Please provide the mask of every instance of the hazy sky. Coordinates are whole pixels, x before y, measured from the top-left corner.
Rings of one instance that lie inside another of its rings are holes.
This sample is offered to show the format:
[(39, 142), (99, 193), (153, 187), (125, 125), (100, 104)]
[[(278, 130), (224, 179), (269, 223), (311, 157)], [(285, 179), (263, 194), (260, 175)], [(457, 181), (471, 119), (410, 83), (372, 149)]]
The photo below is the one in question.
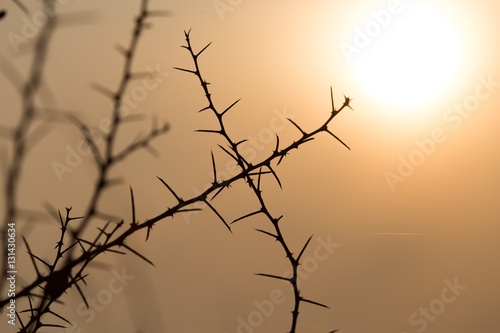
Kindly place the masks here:
[[(148, 115), (142, 123), (125, 125), (119, 136), (122, 145), (148, 130), (153, 116), (172, 125), (168, 134), (153, 143), (162, 156), (156, 159), (142, 150), (113, 170), (114, 175), (126, 178), (126, 184), (107, 192), (99, 208), (130, 220), (129, 185), (133, 187), (140, 221), (154, 216), (176, 202), (155, 177), (162, 177), (186, 199), (198, 194), (211, 179), (211, 149), (216, 157), (219, 174), (227, 172), (228, 157), (216, 147), (220, 139), (193, 130), (213, 127), (216, 123), (210, 115), (196, 112), (207, 105), (196, 77), (171, 68), (191, 68), (192, 61), (183, 46), (185, 30), (191, 29), (192, 45), (198, 50), (213, 41), (199, 61), (218, 107), (222, 109), (242, 98), (227, 121), (230, 134), (237, 139), (253, 138), (245, 148), (248, 158), (256, 163), (274, 149), (274, 131), (284, 144), (298, 138), (300, 133), (284, 118), (289, 117), (308, 131), (322, 124), (330, 112), (330, 85), (334, 91), (336, 105), (341, 105), (344, 94), (353, 99), (352, 108), (335, 117), (333, 132), (351, 147), (351, 152), (330, 137), (320, 136), (289, 156), (277, 169), (283, 186), (282, 192), (272, 178), (264, 178), (264, 194), (274, 215), (284, 215), (284, 232), (295, 252), (314, 233), (300, 285), (305, 296), (331, 306), (331, 311), (302, 304), (298, 332), (381, 333), (497, 333), (499, 329), (500, 281), (499, 245), (500, 153), (498, 148), (500, 115), (499, 6), (485, 0), (469, 1), (305, 1), (220, 0), (154, 1), (150, 8), (171, 11), (171, 17), (150, 18), (151, 28), (144, 33), (133, 68), (138, 72), (159, 71), (157, 83), (140, 101), (131, 97), (130, 112)], [(286, 332), (289, 328), (292, 295), (286, 284), (258, 277), (254, 273), (284, 274), (289, 268), (280, 247), (253, 229), (270, 227), (269, 222), (257, 216), (234, 225), (232, 235), (210, 210), (159, 222), (147, 244), (142, 233), (129, 242), (156, 263), (155, 269), (134, 257), (117, 258), (107, 254), (102, 260), (111, 266), (90, 269), (88, 296), (113, 295), (108, 304), (97, 303), (93, 314), (81, 307), (81, 299), (73, 289), (66, 297), (66, 317), (78, 326), (73, 332), (215, 332), (219, 333)], [(124, 59), (114, 47), (128, 44), (139, 0), (63, 1), (59, 6), (60, 22), (50, 49), (39, 106), (70, 110), (94, 128), (111, 113), (111, 102), (90, 88), (93, 82), (116, 90)], [(57, 123), (29, 154), (21, 181), (20, 206), (40, 210), (45, 202), (61, 209), (72, 205), (76, 215), (85, 211), (96, 172), (90, 155), (73, 161), (72, 172), (57, 174), (54, 162), (68, 165), (68, 154), (83, 140), (70, 123)], [(32, 13), (24, 14), (10, 1), (2, 1), (8, 15), (0, 22), (0, 61), (3, 71), (13, 65), (26, 78), (32, 55), (31, 28), (37, 29), (38, 2), (25, 0)], [(242, 183), (221, 194), (213, 203), (229, 222), (254, 210), (258, 204)], [(0, 76), (2, 126), (17, 124), (21, 97), (4, 76)], [(50, 259), (56, 228), (48, 219), (24, 230), (38, 252)], [(110, 294), (110, 282), (122, 273), (122, 291)], [(23, 250), (18, 253), (27, 277), (34, 273)], [(14, 332), (3, 317), (0, 331)], [(15, 43), (13, 35), (26, 37), (27, 43)], [(8, 147), (6, 141), (1, 141), (2, 152)]]

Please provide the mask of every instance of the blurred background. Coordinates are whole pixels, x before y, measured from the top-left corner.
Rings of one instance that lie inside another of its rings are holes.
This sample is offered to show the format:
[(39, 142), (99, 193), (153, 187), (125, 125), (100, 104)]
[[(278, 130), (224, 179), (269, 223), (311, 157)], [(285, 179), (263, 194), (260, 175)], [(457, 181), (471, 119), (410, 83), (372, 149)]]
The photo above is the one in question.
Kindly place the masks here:
[[(212, 180), (211, 149), (215, 155), (219, 174), (231, 174), (228, 157), (217, 146), (221, 139), (195, 130), (215, 128), (216, 123), (211, 114), (197, 112), (207, 105), (197, 78), (172, 67), (192, 68), (192, 59), (184, 48), (184, 30), (190, 30), (195, 51), (213, 42), (200, 58), (201, 71), (209, 82), (215, 105), (222, 110), (241, 98), (227, 118), (228, 132), (236, 140), (253, 138), (245, 148), (247, 158), (256, 164), (274, 149), (276, 132), (284, 145), (299, 137), (300, 132), (284, 118), (291, 118), (308, 132), (323, 124), (331, 110), (330, 85), (338, 107), (344, 102), (344, 94), (352, 99), (351, 108), (334, 119), (332, 131), (351, 147), (351, 152), (329, 136), (320, 136), (286, 158), (276, 169), (283, 185), (282, 191), (272, 177), (264, 178), (263, 189), (272, 214), (283, 217), (284, 234), (297, 253), (310, 235), (314, 234), (302, 273), (301, 289), (306, 297), (331, 306), (330, 310), (302, 304), (298, 332), (327, 332), (339, 328), (341, 333), (467, 332), (498, 333), (500, 322), (497, 311), (500, 302), (499, 223), (499, 125), (500, 86), (498, 5), (488, 1), (357, 1), (353, 3), (314, 0), (309, 2), (221, 0), (150, 1), (150, 9), (170, 11), (170, 16), (149, 18), (151, 26), (141, 37), (133, 67), (136, 72), (156, 71), (158, 84), (144, 95), (133, 95), (141, 80), (130, 83), (130, 114), (146, 114), (144, 121), (125, 124), (119, 132), (119, 148), (149, 130), (154, 117), (171, 125), (170, 131), (152, 143), (161, 154), (157, 158), (141, 150), (114, 168), (112, 175), (126, 179), (124, 184), (105, 191), (99, 209), (130, 221), (131, 213), (128, 185), (134, 189), (138, 220), (143, 221), (157, 215), (176, 202), (155, 176), (165, 179), (185, 200), (199, 193)], [(235, 224), (231, 235), (210, 209), (159, 222), (145, 244), (145, 233), (139, 233), (128, 242), (155, 263), (155, 268), (135, 257), (105, 255), (97, 261), (107, 264), (91, 268), (85, 295), (96, 300), (91, 310), (84, 309), (78, 293), (71, 289), (61, 311), (75, 326), (66, 332), (286, 332), (289, 328), (293, 299), (287, 284), (259, 277), (253, 273), (285, 274), (289, 270), (283, 249), (253, 229), (271, 227), (260, 215)], [(115, 45), (128, 45), (140, 4), (139, 0), (57, 1), (58, 24), (51, 42), (37, 103), (38, 108), (70, 111), (94, 129), (111, 115), (112, 101), (91, 88), (95, 82), (116, 92), (124, 60)], [(20, 208), (43, 212), (46, 202), (59, 209), (72, 206), (75, 215), (84, 214), (97, 172), (91, 156), (73, 156), (83, 138), (71, 122), (57, 121), (29, 152), (23, 167), (18, 197)], [(43, 26), (43, 12), (39, 1), (23, 0), (30, 12), (23, 13), (13, 1), (0, 3), (6, 14), (0, 22), (1, 77), (1, 125), (9, 128), (18, 124), (22, 96), (8, 78), (13, 67), (26, 79), (30, 69), (36, 32)], [(51, 260), (59, 226), (49, 217), (20, 216), (17, 233), (27, 236), (35, 253)], [(213, 204), (228, 222), (255, 210), (259, 205), (244, 183), (238, 183), (215, 199)], [(35, 275), (23, 246), (18, 242), (19, 288)], [(9, 140), (0, 141), (4, 169), (12, 153)], [(14, 332), (4, 316), (0, 322), (1, 332)]]

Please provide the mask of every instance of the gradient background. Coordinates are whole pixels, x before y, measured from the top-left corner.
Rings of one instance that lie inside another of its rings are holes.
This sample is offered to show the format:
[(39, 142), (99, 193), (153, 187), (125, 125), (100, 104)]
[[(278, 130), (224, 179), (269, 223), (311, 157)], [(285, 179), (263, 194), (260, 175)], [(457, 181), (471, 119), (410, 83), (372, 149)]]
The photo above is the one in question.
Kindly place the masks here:
[[(186, 199), (211, 180), (210, 149), (214, 150), (221, 171), (229, 160), (216, 146), (220, 139), (193, 131), (215, 125), (211, 115), (197, 113), (206, 103), (196, 78), (171, 67), (191, 68), (192, 60), (180, 45), (184, 45), (183, 30), (192, 28), (192, 42), (196, 50), (213, 41), (200, 62), (218, 108), (223, 108), (242, 98), (228, 120), (232, 136), (239, 138), (262, 135), (278, 112), (288, 111), (305, 130), (313, 129), (325, 120), (330, 110), (329, 86), (333, 86), (338, 106), (344, 93), (354, 99), (350, 110), (335, 118), (333, 131), (353, 149), (349, 151), (326, 135), (294, 152), (278, 168), (284, 191), (269, 177), (263, 185), (272, 213), (285, 216), (285, 235), (296, 252), (311, 234), (315, 234), (308, 256), (312, 256), (320, 238), (341, 245), (313, 269), (301, 286), (305, 296), (331, 306), (331, 311), (303, 304), (298, 332), (327, 332), (337, 327), (344, 333), (366, 332), (381, 333), (419, 332), (409, 321), (409, 316), (441, 296), (445, 280), (455, 280), (468, 288), (424, 330), (430, 333), (498, 333), (500, 324), (499, 200), (500, 91), (495, 91), (455, 130), (442, 119), (446, 111), (473, 93), (480, 76), (500, 80), (498, 6), (487, 0), (437, 2), (457, 25), (457, 33), (464, 46), (464, 60), (452, 84), (435, 98), (417, 107), (398, 108), (376, 97), (362, 84), (340, 50), (341, 42), (351, 42), (356, 26), (363, 27), (371, 11), (386, 8), (388, 1), (363, 0), (350, 3), (335, 1), (233, 1), (232, 9), (219, 17), (211, 0), (151, 1), (150, 8), (171, 11), (172, 17), (150, 19), (153, 25), (142, 37), (134, 66), (138, 72), (157, 65), (169, 75), (134, 111), (171, 123), (171, 131), (152, 145), (162, 153), (158, 160), (142, 150), (113, 170), (115, 175), (125, 177), (127, 184), (107, 191), (99, 208), (130, 220), (128, 185), (133, 186), (140, 221), (156, 215), (175, 202), (155, 176), (162, 177)], [(234, 225), (232, 236), (211, 211), (159, 222), (147, 244), (142, 233), (128, 242), (157, 264), (154, 269), (131, 255), (121, 259), (107, 254), (99, 260), (110, 266), (92, 269), (86, 294), (94, 298), (113, 279), (112, 268), (137, 277), (88, 323), (78, 309), (82, 301), (73, 289), (65, 299), (64, 315), (78, 326), (73, 332), (251, 332), (238, 327), (238, 317), (246, 320), (256, 309), (254, 302), (268, 299), (273, 289), (283, 290), (286, 299), (254, 332), (287, 332), (293, 298), (285, 284), (252, 275), (260, 272), (280, 274), (289, 269), (281, 248), (252, 229), (269, 227), (267, 222), (258, 216)], [(110, 114), (111, 102), (90, 88), (93, 81), (116, 90), (123, 60), (113, 45), (128, 45), (133, 19), (138, 11), (139, 1), (71, 1), (60, 7), (62, 23), (54, 36), (45, 73), (45, 89), (38, 100), (40, 106), (71, 110), (93, 127)], [(76, 215), (84, 213), (96, 174), (90, 155), (59, 183), (50, 163), (65, 161), (67, 145), (75, 148), (82, 136), (71, 124), (57, 123), (28, 155), (23, 173), (19, 201), (22, 208), (42, 209), (45, 201), (60, 209), (71, 205)], [(402, 183), (391, 192), (384, 175), (398, 170), (400, 155), (407, 158), (417, 147), (414, 140), (424, 140), (435, 128), (443, 128), (448, 138)], [(5, 58), (26, 76), (32, 53), (29, 45), (15, 54), (6, 36), (10, 32), (20, 33), (24, 16), (9, 0), (1, 3), (9, 14), (0, 23), (0, 49)], [(35, 252), (50, 260), (58, 228), (49, 218), (18, 224), (18, 233), (27, 235)], [(216, 198), (214, 205), (230, 221), (252, 211), (258, 205), (242, 183)], [(17, 123), (21, 97), (4, 77), (0, 77), (1, 125), (12, 126)], [(150, 127), (150, 120), (122, 127), (119, 144), (125, 144)], [(34, 273), (21, 246), (18, 257), (26, 282)], [(295, 127), (287, 125), (279, 134), (284, 143), (299, 137)], [(257, 151), (256, 162), (274, 148), (274, 139)], [(13, 332), (3, 314), (0, 331)], [(25, 0), (36, 12), (38, 2)], [(378, 233), (414, 233), (419, 235), (395, 235)], [(7, 151), (8, 143), (3, 139), (1, 149)], [(384, 30), (373, 42), (383, 39)]]

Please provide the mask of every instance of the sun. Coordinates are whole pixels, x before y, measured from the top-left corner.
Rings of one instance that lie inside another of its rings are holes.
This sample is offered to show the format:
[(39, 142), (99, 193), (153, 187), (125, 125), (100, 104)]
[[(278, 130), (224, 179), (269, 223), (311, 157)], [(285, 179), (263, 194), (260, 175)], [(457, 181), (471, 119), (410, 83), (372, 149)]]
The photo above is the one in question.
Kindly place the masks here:
[[(360, 51), (351, 64), (360, 82), (366, 90), (384, 103), (392, 107), (417, 107), (436, 99), (450, 89), (462, 65), (464, 52), (456, 24), (443, 12), (436, 5), (411, 2), (400, 8), (400, 12), (392, 16), (390, 22), (385, 27), (381, 26), (378, 35), (374, 36), (375, 31), (371, 31), (372, 38), (365, 34), (370, 40), (369, 45)], [(366, 29), (373, 29), (374, 25), (372, 21), (372, 26), (366, 24)]]

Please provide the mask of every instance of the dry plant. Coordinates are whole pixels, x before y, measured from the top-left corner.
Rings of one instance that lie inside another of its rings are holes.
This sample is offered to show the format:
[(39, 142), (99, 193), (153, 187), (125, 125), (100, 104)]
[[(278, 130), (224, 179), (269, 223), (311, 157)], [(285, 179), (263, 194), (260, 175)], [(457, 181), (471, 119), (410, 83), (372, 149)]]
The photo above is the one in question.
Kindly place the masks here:
[[(9, 139), (11, 139), (13, 152), (11, 157), (6, 158), (8, 165), (4, 167), (6, 173), (5, 178), (5, 214), (0, 233), (4, 241), (7, 237), (8, 228), (8, 223), (16, 221), (20, 212), (17, 202), (19, 182), (24, 160), (28, 150), (32, 148), (29, 144), (35, 142), (41, 131), (33, 131), (34, 123), (37, 117), (44, 118), (43, 112), (38, 112), (35, 103), (36, 94), (40, 91), (43, 72), (50, 40), (54, 31), (56, 21), (56, 17), (50, 17), (47, 21), (38, 38), (35, 47), (33, 59), (27, 80), (24, 82), (21, 74), (16, 71), (11, 64), (6, 71), (4, 69), (4, 74), (19, 91), (22, 103), (19, 124), (13, 129), (3, 128), (2, 132)], [(6, 242), (2, 247), (2, 272), (7, 271), (7, 247)], [(0, 279), (0, 291), (2, 291), (6, 280)]]
[[(140, 231), (145, 232), (146, 242), (154, 225), (170, 217), (175, 217), (183, 213), (201, 210), (199, 203), (207, 206), (230, 232), (233, 224), (255, 215), (262, 215), (269, 223), (269, 229), (256, 230), (276, 241), (283, 250), (292, 269), (292, 278), (268, 273), (260, 273), (256, 275), (287, 281), (293, 289), (294, 303), (289, 333), (296, 333), (301, 304), (308, 304), (328, 308), (323, 304), (304, 297), (298, 286), (298, 268), (312, 236), (308, 238), (300, 249), (291, 249), (281, 228), (283, 217), (272, 214), (264, 196), (261, 185), (265, 177), (272, 177), (281, 186), (281, 182), (275, 169), (291, 151), (314, 139), (320, 133), (328, 134), (348, 148), (331, 130), (331, 122), (343, 110), (350, 107), (350, 100), (347, 96), (339, 108), (335, 109), (332, 89), (331, 94), (332, 111), (323, 123), (312, 131), (307, 131), (291, 120), (299, 134), (296, 140), (287, 144), (281, 143), (278, 134), (274, 150), (254, 165), (244, 158), (238, 146), (247, 140), (237, 141), (230, 137), (226, 128), (225, 117), (234, 108), (238, 101), (223, 109), (216, 106), (213, 102), (208, 83), (200, 71), (199, 58), (210, 44), (197, 51), (191, 46), (190, 31), (185, 32), (186, 45), (184, 45), (193, 61), (193, 69), (175, 68), (193, 75), (198, 79), (206, 98), (207, 106), (199, 112), (210, 112), (219, 124), (217, 128), (197, 130), (210, 135), (217, 135), (223, 142), (218, 146), (220, 153), (227, 154), (239, 167), (239, 174), (224, 180), (217, 176), (215, 153), (211, 152), (214, 177), (210, 186), (200, 194), (184, 199), (166, 181), (159, 177), (159, 181), (176, 200), (175, 204), (162, 212), (141, 222), (136, 218), (133, 188), (130, 187), (131, 217), (117, 220), (98, 210), (98, 205), (102, 200), (102, 193), (111, 186), (119, 183), (112, 176), (112, 168), (134, 152), (144, 149), (151, 149), (150, 142), (168, 131), (168, 125), (154, 126), (149, 134), (133, 142), (121, 151), (115, 151), (115, 142), (122, 123), (133, 119), (120, 117), (120, 107), (128, 84), (136, 78), (142, 78), (143, 74), (133, 72), (132, 63), (147, 19), (153, 16), (164, 16), (169, 13), (149, 10), (147, 0), (142, 0), (139, 14), (135, 21), (135, 26), (129, 46), (118, 48), (125, 58), (121, 79), (117, 89), (113, 91), (99, 85), (94, 87), (113, 101), (111, 129), (105, 139), (104, 147), (99, 148), (90, 133), (89, 126), (70, 113), (63, 115), (78, 127), (91, 150), (98, 172), (97, 179), (84, 215), (80, 217), (72, 217), (71, 208), (66, 208), (65, 213), (56, 215), (60, 229), (58, 236), (53, 236), (56, 243), (54, 258), (51, 262), (44, 260), (32, 250), (28, 241), (23, 236), (23, 241), (36, 274), (34, 279), (16, 292), (15, 299), (25, 299), (28, 307), (16, 313), (20, 332), (36, 332), (45, 327), (63, 328), (71, 324), (71, 318), (64, 318), (56, 309), (55, 304), (60, 303), (63, 295), (71, 288), (77, 291), (88, 308), (84, 285), (88, 276), (88, 265), (103, 253), (122, 254), (131, 253), (152, 265), (151, 261), (127, 244), (128, 237)], [(38, 115), (34, 97), (39, 88), (50, 38), (56, 24), (56, 17), (52, 17), (40, 33), (35, 49), (31, 73), (22, 90), (23, 104), (20, 123), (12, 132), (13, 155), (8, 159), (9, 167), (6, 176), (6, 213), (2, 229), (4, 236), (9, 231), (8, 223), (17, 219), (19, 210), (16, 199), (20, 175), (26, 154), (27, 141), (32, 132), (33, 121)], [(227, 191), (236, 182), (245, 182), (260, 206), (258, 210), (248, 213), (229, 223), (215, 207), (213, 201), (223, 191)], [(3, 271), (7, 270), (7, 242), (3, 239)], [(0, 296), (0, 307), (5, 309), (11, 300)], [(89, 238), (85, 232), (90, 226), (95, 228), (94, 237)]]

